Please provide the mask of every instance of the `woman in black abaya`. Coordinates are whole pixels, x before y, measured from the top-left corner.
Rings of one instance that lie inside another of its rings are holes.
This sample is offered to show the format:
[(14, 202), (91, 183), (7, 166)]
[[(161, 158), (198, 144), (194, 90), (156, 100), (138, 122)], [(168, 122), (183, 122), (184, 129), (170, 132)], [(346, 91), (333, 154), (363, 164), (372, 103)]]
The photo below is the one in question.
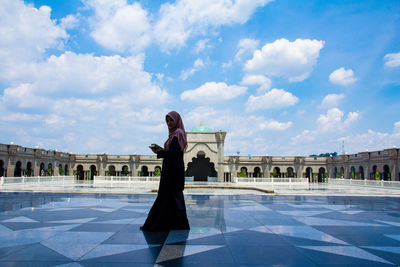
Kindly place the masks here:
[(157, 146), (151, 148), (153, 152), (157, 154), (157, 158), (163, 158), (162, 168), (158, 194), (145, 222), (141, 229), (148, 231), (157, 231), (178, 230), (190, 229), (187, 217), (183, 193), (184, 187), (184, 166), (183, 155), (187, 146), (186, 135), (183, 123), (179, 113), (172, 111), (166, 115), (166, 121), (170, 135), (164, 145), (164, 149)]

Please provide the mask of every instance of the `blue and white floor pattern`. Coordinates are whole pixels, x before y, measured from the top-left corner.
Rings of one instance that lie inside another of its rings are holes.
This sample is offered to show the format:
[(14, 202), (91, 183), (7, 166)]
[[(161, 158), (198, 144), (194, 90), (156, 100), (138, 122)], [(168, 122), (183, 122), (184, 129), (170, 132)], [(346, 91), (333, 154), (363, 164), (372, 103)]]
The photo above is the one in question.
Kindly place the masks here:
[(44, 193), (0, 193), (0, 266), (400, 266), (400, 199), (381, 197), (307, 196), (201, 195), (185, 195), (187, 209), (191, 230), (150, 233), (139, 231), (154, 200), (156, 195), (66, 194)]

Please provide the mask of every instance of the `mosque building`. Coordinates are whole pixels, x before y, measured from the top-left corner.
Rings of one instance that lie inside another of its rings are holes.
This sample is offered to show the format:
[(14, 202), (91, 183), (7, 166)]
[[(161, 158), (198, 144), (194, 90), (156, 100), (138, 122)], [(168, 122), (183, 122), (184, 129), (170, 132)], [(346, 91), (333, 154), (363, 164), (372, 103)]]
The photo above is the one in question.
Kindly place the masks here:
[[(324, 182), (326, 177), (334, 178), (400, 181), (400, 156), (399, 149), (392, 148), (371, 152), (362, 152), (355, 154), (345, 154), (332, 157), (280, 156), (250, 156), (224, 155), (224, 143), (227, 132), (221, 131), (213, 131), (200, 123), (200, 125), (187, 132), (188, 146), (184, 155), (184, 161), (186, 165), (186, 176), (198, 181), (231, 182), (237, 177), (249, 177), (260, 178), (279, 177), (308, 178), (310, 182)], [(13, 144), (0, 144), (0, 177), (73, 175), (82, 180), (93, 180), (94, 176), (156, 176), (160, 175), (162, 160), (153, 155), (119, 155), (97, 154), (73, 154), (38, 148), (28, 148)]]

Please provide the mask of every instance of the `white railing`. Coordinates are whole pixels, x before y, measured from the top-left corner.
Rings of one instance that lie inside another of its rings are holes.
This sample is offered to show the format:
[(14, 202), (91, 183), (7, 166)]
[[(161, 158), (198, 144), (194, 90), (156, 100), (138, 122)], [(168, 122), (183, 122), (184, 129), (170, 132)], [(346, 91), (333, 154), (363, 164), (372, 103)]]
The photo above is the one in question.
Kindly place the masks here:
[(55, 184), (62, 183), (73, 183), (75, 178), (73, 177), (75, 176), (39, 176), (27, 177), (21, 176), (23, 177), (1, 177), (0, 186), (12, 185), (21, 184), (27, 184), (48, 183)]
[(329, 184), (341, 185), (345, 185), (364, 186), (370, 187), (391, 188), (395, 188), (400, 189), (400, 181), (394, 181), (374, 180), (361, 180), (349, 179), (333, 178), (329, 178), (328, 181)]
[[(93, 181), (87, 180), (79, 181), (73, 176), (36, 176), (34, 177), (1, 177), (0, 186), (34, 184), (48, 184), (52, 185), (71, 184), (89, 183), (94, 185), (117, 184), (147, 183), (152, 182), (157, 183), (160, 181), (160, 177), (156, 176), (151, 177), (149, 176), (141, 177), (143, 176), (94, 176)], [(279, 185), (308, 185), (309, 183), (307, 178), (251, 178), (233, 177), (232, 182), (237, 184), (252, 183)], [(193, 177), (186, 177), (187, 182), (199, 183), (201, 182), (193, 182)], [(215, 181), (214, 183), (219, 183)]]
[(152, 176), (154, 177), (146, 176), (94, 176), (93, 182), (94, 184), (105, 183), (123, 183), (142, 182), (159, 182), (161, 177), (157, 176)]
[(254, 178), (239, 177), (235, 177), (234, 176), (233, 181), (237, 183), (261, 183), (280, 184), (307, 184), (309, 183), (308, 178), (260, 178), (252, 177)]

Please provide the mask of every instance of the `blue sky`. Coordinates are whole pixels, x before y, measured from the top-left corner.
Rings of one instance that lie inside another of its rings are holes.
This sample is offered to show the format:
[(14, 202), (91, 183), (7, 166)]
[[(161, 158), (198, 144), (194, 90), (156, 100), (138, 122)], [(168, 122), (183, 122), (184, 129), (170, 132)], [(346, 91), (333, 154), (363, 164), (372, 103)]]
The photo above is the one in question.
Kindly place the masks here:
[(214, 130), (228, 131), (224, 154), (257, 155), (306, 155), (342, 151), (343, 141), (346, 154), (377, 150), (400, 146), (400, 1), (354, 1), (218, 0), (137, 1), (119, 0), (110, 1), (92, 0), (53, 1), (47, 0), (2, 0), (0, 4), (0, 110), (1, 143), (43, 148), (75, 153), (150, 154), (147, 145), (153, 143), (163, 144), (167, 135), (164, 119), (168, 111), (175, 110), (182, 114), (187, 131), (201, 123)]

